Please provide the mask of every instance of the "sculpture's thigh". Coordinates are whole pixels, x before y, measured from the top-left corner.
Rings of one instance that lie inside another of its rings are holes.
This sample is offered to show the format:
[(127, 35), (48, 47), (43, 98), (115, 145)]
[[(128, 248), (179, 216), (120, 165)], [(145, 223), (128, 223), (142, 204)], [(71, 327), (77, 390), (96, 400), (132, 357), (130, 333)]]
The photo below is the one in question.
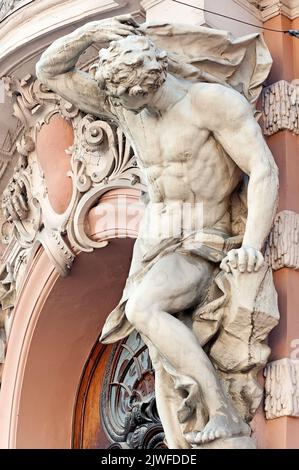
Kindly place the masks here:
[(137, 286), (128, 301), (126, 311), (132, 310), (136, 313), (142, 314), (153, 309), (160, 310), (173, 314), (177, 313), (198, 303), (205, 294), (213, 276), (214, 264), (206, 260), (190, 255), (185, 255), (177, 253), (173, 253), (165, 256), (158, 261), (145, 276), (141, 283)]

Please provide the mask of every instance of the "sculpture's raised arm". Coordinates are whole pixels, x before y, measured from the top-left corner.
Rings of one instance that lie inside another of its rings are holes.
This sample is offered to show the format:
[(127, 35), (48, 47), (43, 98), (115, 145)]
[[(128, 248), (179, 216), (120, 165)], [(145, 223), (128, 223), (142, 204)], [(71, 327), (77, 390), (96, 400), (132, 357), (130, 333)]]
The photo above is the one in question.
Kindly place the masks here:
[(273, 157), (263, 137), (261, 129), (253, 115), (252, 109), (246, 100), (236, 91), (215, 85), (213, 94), (207, 93), (200, 95), (200, 104), (205, 107), (217, 101), (218, 113), (210, 114), (209, 125), (216, 139), (242, 171), (249, 176), (249, 180), (247, 196), (248, 214), (242, 247), (238, 249), (231, 250), (222, 262), (221, 267), (228, 272), (233, 268), (237, 268), (240, 272), (257, 270), (262, 266), (263, 258), (261, 251), (271, 228), (277, 207), (278, 191), (278, 170)]
[(82, 110), (89, 113), (100, 116), (105, 115), (110, 115), (109, 103), (107, 101), (104, 92), (100, 90), (96, 81), (91, 75), (75, 68), (75, 66), (81, 54), (90, 46), (94, 43), (106, 43), (135, 33), (138, 26), (129, 14), (117, 17), (98, 21), (89, 22), (68, 35), (58, 39), (43, 53), (36, 66), (36, 73), (38, 78), (52, 90), (56, 92), (62, 97), (75, 104)]

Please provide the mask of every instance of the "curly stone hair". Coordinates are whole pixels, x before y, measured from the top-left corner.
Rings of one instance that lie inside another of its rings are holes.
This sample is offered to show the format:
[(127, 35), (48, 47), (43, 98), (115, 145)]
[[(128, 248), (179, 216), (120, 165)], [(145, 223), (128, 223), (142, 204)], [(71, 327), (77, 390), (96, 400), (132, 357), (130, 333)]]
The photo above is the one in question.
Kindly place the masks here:
[[(99, 62), (93, 65), (90, 69), (100, 88), (105, 91), (112, 97), (119, 98), (122, 94), (126, 93), (131, 96), (144, 95), (157, 90), (164, 82), (166, 78), (168, 64), (167, 53), (158, 49), (148, 37), (142, 36), (132, 35), (119, 40), (111, 42), (109, 48), (100, 50), (99, 55)], [(145, 62), (150, 54), (154, 61)]]

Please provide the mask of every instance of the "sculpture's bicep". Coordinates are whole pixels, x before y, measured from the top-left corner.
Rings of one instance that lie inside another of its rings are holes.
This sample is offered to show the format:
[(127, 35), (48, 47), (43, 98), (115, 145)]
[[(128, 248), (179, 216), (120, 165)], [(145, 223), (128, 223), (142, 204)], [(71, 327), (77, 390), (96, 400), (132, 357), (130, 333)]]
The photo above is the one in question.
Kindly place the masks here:
[(86, 73), (76, 69), (56, 76), (48, 76), (44, 74), (40, 74), (38, 78), (53, 91), (68, 101), (74, 104), (83, 111), (98, 116), (113, 117), (109, 103), (105, 99), (105, 95), (99, 88), (94, 80)]
[(214, 130), (215, 137), (225, 150), (226, 152), (246, 174), (250, 175), (254, 169), (258, 167), (271, 168), (275, 167), (274, 160), (269, 148), (266, 143), (259, 125), (254, 117), (251, 109), (244, 106), (244, 108), (239, 110), (234, 114), (234, 110), (232, 110), (232, 115), (227, 117), (226, 122), (222, 122), (219, 126), (219, 128)]

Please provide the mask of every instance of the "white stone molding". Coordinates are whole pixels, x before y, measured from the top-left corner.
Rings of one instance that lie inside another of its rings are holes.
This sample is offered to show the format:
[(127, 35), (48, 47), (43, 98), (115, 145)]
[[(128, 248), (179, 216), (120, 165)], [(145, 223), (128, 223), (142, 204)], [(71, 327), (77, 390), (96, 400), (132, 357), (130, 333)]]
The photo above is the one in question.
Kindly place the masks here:
[(259, 4), (259, 1), (249, 0), (233, 0), (236, 4), (240, 5), (245, 10), (253, 15), (260, 21), (262, 21), (262, 11)]
[(299, 417), (299, 360), (284, 358), (268, 363), (264, 370), (265, 382), (265, 410), (267, 419), (272, 419), (284, 416)]
[(299, 271), (299, 214), (289, 210), (285, 210), (278, 213), (275, 218), (273, 226), (267, 241), (265, 255), (265, 259), (271, 266), (274, 271), (285, 267), (292, 268)]
[[(141, 5), (146, 12), (146, 16), (147, 20), (159, 20), (163, 18), (164, 20), (172, 22), (182, 22), (192, 24), (203, 24), (205, 21), (205, 16), (204, 12), (194, 8), (190, 8), (189, 6), (175, 3), (171, 0), (142, 0)], [(205, 0), (187, 0), (185, 3), (189, 5), (197, 7), (204, 8), (205, 4)]]
[(296, 19), (299, 15), (299, 0), (233, 0), (238, 4), (242, 6), (247, 10), (254, 14), (258, 18), (264, 22), (280, 14), (282, 14), (287, 17), (291, 19)]
[(265, 88), (262, 93), (263, 128), (263, 131), (265, 135), (269, 136), (274, 134), (281, 130), (289, 130), (295, 134), (299, 134), (299, 80), (294, 80), (290, 83), (284, 80), (280, 80)]
[(0, 76), (6, 75), (11, 73), (20, 65), (24, 66), (24, 64), (40, 53), (63, 31), (71, 31), (72, 25), (78, 26), (81, 23), (107, 16), (112, 16), (129, 12), (134, 13), (141, 20), (143, 16), (140, 11), (140, 0), (76, 0), (36, 0), (30, 2), (23, 8), (17, 9), (10, 15), (3, 19), (0, 30)]
[[(299, 0), (233, 0), (233, 2), (240, 6), (250, 14), (257, 18), (260, 21), (264, 22), (280, 14), (281, 14), (293, 20), (299, 16)], [(172, 8), (173, 12), (171, 12), (171, 0), (142, 0), (141, 3), (142, 6), (150, 17), (152, 13), (161, 12), (165, 9), (167, 9), (169, 15), (175, 15), (177, 16), (181, 13)], [(196, 6), (209, 9), (217, 12), (217, 2), (208, 2), (207, 0), (199, 2), (194, 0), (190, 0), (185, 3)], [(189, 13), (192, 18), (191, 22), (203, 23), (205, 20), (205, 14), (206, 13), (190, 9)], [(184, 18), (184, 22), (191, 20), (188, 14), (188, 18)], [(178, 5), (175, 7), (186, 8), (189, 8), (182, 5)], [(226, 0), (229, 9), (231, 1)]]

